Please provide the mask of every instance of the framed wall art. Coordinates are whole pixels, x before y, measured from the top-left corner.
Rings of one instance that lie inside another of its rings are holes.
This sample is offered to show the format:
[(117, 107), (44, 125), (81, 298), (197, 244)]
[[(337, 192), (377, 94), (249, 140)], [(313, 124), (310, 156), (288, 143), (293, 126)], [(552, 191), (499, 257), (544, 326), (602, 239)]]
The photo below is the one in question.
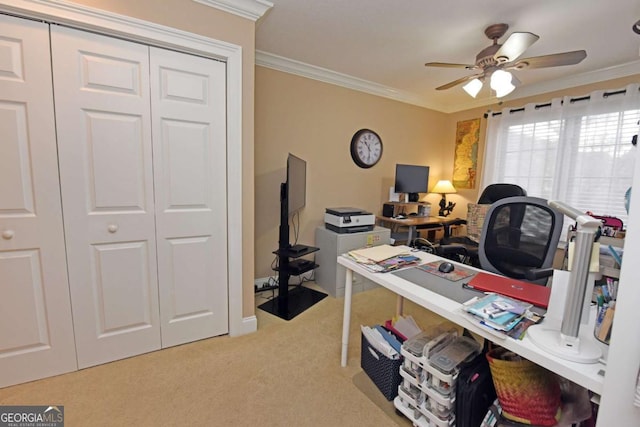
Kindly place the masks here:
[(477, 160), (480, 129), (480, 118), (457, 122), (454, 161), (454, 166), (452, 182), (456, 189), (476, 189)]

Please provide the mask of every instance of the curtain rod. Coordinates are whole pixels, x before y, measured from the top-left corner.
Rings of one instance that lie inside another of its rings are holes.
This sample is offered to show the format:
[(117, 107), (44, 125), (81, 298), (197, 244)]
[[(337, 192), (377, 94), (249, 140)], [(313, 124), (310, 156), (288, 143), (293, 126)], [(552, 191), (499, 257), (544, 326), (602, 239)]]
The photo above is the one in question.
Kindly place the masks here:
[[(625, 88), (620, 90), (612, 91), (603, 93), (604, 98), (611, 96), (622, 94), (626, 94), (627, 90)], [(570, 104), (577, 102), (589, 100), (591, 99), (591, 95), (581, 96), (583, 97), (571, 98), (569, 101)], [(549, 102), (542, 104), (536, 104), (534, 107), (536, 110), (541, 108), (550, 107), (553, 103)], [(491, 114), (492, 117), (503, 114), (501, 111), (493, 112), (489, 111), (483, 115), (485, 119)], [(514, 113), (524, 111), (526, 107), (521, 107), (517, 108), (511, 109), (510, 108), (509, 113)], [(565, 102), (562, 100), (561, 105)]]

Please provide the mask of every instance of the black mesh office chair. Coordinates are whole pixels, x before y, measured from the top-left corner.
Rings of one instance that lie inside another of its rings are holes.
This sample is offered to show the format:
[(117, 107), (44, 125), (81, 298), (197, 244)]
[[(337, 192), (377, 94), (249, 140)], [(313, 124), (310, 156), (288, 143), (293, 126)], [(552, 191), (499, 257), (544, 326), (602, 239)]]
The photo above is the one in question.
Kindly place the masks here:
[(482, 231), (478, 252), (480, 265), (482, 269), (514, 278), (544, 285), (552, 272), (553, 261), (562, 229), (564, 217), (560, 212), (548, 206), (547, 200), (534, 197), (509, 197), (493, 203), (486, 216)]
[[(441, 256), (456, 260), (460, 260), (464, 262), (479, 267), (478, 250), (479, 241), (473, 239), (468, 236), (451, 236), (451, 226), (458, 225), (467, 224), (467, 220), (461, 219), (454, 219), (444, 223), (445, 230), (444, 237), (441, 241), (436, 253)], [(491, 184), (484, 189), (478, 200), (478, 205), (489, 205), (506, 197), (523, 196), (527, 195), (526, 190), (515, 184), (498, 183)]]

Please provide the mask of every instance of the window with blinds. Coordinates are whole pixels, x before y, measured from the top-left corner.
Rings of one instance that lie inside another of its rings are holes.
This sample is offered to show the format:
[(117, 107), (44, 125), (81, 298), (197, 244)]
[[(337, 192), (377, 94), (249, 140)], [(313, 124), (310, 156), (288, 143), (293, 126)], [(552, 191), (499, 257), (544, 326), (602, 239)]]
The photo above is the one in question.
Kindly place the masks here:
[(538, 112), (540, 106), (534, 106), (530, 114), (520, 108), (521, 113), (502, 112), (503, 117), (489, 123), (486, 154), (484, 184), (495, 182), (515, 183), (526, 189), (528, 195), (562, 201), (583, 212), (590, 211), (597, 215), (611, 215), (622, 219), (626, 225), (627, 215), (624, 202), (625, 194), (632, 184), (637, 148), (631, 144), (633, 136), (638, 133), (640, 118), (640, 104), (627, 102), (605, 102), (600, 105), (585, 105), (575, 108), (565, 108), (563, 104), (572, 103), (570, 98), (548, 105), (548, 111)]

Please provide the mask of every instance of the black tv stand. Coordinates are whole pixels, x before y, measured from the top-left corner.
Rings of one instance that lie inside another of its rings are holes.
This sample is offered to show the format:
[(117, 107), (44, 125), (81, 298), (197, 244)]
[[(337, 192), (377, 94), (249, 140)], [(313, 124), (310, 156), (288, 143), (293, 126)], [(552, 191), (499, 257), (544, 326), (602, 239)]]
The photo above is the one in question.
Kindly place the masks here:
[(278, 265), (275, 269), (278, 273), (278, 296), (262, 304), (258, 308), (286, 320), (290, 320), (325, 298), (326, 294), (301, 286), (289, 292), (289, 281), (291, 276), (301, 275), (318, 267), (315, 263), (296, 259), (315, 252), (320, 248), (303, 245), (296, 245), (292, 247), (289, 243), (288, 204), (286, 183), (282, 183), (281, 188), (281, 219), (279, 231), (279, 249), (273, 252), (278, 258)]
[(311, 261), (296, 258), (318, 251), (317, 247), (306, 246), (299, 252), (292, 252), (288, 249), (273, 251), (279, 258), (278, 267), (273, 268), (278, 272), (278, 296), (260, 305), (259, 308), (283, 319), (290, 320), (299, 314), (303, 312), (327, 296), (326, 294), (303, 286), (299, 286), (292, 290), (289, 290), (289, 280), (291, 276), (301, 275), (318, 267), (318, 265)]
[(291, 252), (297, 254), (302, 252), (306, 250), (307, 246), (299, 244), (296, 244), (291, 246), (287, 249)]

